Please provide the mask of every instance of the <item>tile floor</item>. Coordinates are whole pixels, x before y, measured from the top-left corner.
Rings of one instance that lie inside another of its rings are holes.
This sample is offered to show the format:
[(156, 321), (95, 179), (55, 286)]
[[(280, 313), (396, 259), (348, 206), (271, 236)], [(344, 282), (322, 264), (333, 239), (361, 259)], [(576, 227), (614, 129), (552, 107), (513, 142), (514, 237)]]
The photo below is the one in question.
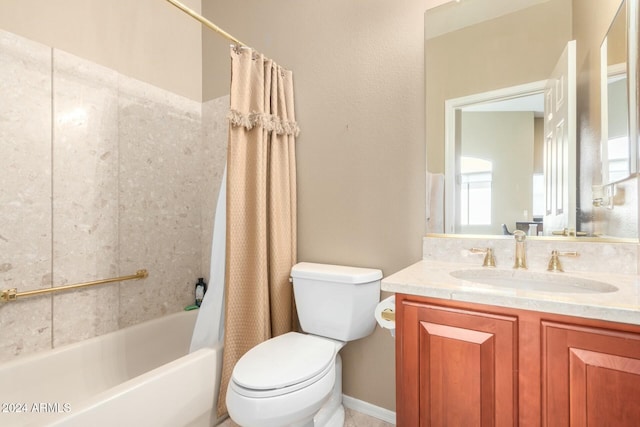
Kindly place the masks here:
[[(394, 425), (378, 419), (355, 411), (345, 407), (345, 422), (344, 427), (391, 427)], [(227, 419), (217, 427), (233, 427), (238, 426), (229, 419)]]
[(376, 418), (355, 411), (351, 409), (345, 408), (345, 422), (344, 427), (391, 427), (395, 425)]

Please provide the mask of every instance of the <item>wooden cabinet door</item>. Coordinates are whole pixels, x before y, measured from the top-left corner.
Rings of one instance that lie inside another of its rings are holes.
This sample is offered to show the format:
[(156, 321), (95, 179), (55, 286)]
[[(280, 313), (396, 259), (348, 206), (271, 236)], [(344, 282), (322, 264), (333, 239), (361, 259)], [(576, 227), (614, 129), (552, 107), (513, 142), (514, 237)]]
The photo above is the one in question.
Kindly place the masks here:
[(398, 384), (397, 403), (397, 422), (399, 427), (438, 426), (517, 426), (517, 318), (495, 314), (448, 308), (405, 300), (396, 305), (398, 334), (397, 353), (397, 380)]
[(543, 426), (599, 426), (634, 427), (640, 425), (640, 334), (542, 321), (543, 355)]

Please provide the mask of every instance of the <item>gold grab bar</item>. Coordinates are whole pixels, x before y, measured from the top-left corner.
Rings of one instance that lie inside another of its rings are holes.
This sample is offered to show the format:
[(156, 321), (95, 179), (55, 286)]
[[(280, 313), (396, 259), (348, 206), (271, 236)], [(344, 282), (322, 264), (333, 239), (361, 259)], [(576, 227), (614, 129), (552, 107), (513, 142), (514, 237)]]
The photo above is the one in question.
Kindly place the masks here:
[(94, 286), (114, 282), (138, 279), (142, 279), (148, 277), (148, 271), (145, 269), (141, 269), (132, 275), (124, 276), (93, 281), (42, 289), (28, 291), (18, 292), (16, 288), (7, 289), (0, 291), (0, 301), (5, 302), (15, 301), (18, 298), (63, 291), (80, 288)]

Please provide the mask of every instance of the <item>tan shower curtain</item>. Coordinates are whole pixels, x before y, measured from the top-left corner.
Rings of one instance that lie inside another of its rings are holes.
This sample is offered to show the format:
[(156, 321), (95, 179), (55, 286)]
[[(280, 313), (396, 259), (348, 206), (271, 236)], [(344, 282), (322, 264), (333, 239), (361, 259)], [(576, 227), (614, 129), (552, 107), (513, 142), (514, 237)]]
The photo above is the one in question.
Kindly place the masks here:
[(294, 328), (295, 318), (291, 285), (288, 280), (291, 268), (296, 263), (296, 194), (295, 139), (298, 133), (294, 112), (292, 73), (251, 49), (231, 47), (232, 68), (229, 125), (227, 196), (226, 292), (224, 352), (220, 394), (218, 402), (218, 416), (226, 413), (226, 390), (234, 365), (241, 356), (256, 345), (270, 338), (290, 331)]

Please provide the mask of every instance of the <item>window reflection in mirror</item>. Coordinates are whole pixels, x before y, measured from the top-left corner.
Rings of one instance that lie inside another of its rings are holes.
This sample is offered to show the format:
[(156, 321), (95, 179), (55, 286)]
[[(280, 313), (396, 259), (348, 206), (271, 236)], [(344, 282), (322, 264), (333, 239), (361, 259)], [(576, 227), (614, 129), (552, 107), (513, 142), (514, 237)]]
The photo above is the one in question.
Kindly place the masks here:
[(469, 157), (462, 155), (460, 158), (460, 174), (461, 178), (460, 191), (460, 223), (461, 227), (473, 225), (479, 225), (483, 226), (491, 224), (492, 200), (491, 194), (492, 174), (492, 162), (481, 158)]

